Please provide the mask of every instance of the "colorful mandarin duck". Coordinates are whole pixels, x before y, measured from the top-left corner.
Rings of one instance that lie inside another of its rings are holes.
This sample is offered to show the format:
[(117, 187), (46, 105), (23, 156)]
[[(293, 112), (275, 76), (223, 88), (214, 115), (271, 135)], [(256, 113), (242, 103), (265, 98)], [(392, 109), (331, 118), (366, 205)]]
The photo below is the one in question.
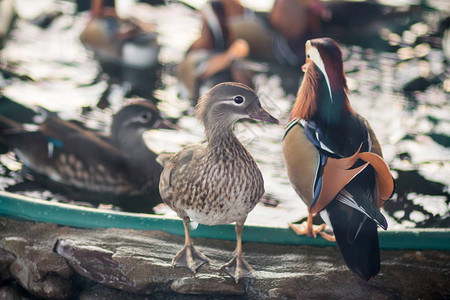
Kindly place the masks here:
[(210, 225), (224, 224), (236, 222), (236, 231), (237, 243), (234, 258), (222, 267), (237, 281), (243, 277), (253, 277), (254, 269), (243, 259), (242, 242), (243, 226), (249, 212), (256, 206), (264, 192), (263, 177), (254, 159), (234, 135), (233, 130), (234, 123), (240, 119), (247, 118), (278, 124), (278, 120), (273, 117), (263, 109), (257, 96), (251, 89), (241, 83), (222, 83), (214, 87), (199, 100), (196, 109), (196, 115), (204, 125), (207, 140), (207, 144), (190, 145), (175, 154), (162, 154), (157, 158), (165, 167), (161, 175), (160, 186), (160, 193), (163, 200), (168, 206), (174, 210), (183, 221), (185, 230), (185, 247), (174, 257), (172, 265), (186, 267), (195, 272), (201, 266), (209, 261), (207, 257), (194, 248), (193, 242), (190, 236), (189, 225), (192, 220), (198, 223)]
[(246, 67), (242, 60), (248, 56), (249, 52), (248, 43), (241, 39), (233, 40), (229, 28), (229, 19), (235, 16), (243, 14), (244, 9), (240, 4), (238, 0), (209, 0), (205, 5), (201, 12), (203, 21), (201, 32), (199, 37), (192, 44), (186, 52), (184, 59), (177, 68), (177, 76), (188, 94), (189, 98), (196, 101), (197, 99), (215, 85), (222, 82), (233, 81), (242, 83), (252, 87), (252, 80), (253, 72)]
[(380, 258), (377, 225), (386, 230), (388, 225), (386, 220), (379, 210), (394, 192), (394, 181), (388, 167), (382, 158), (380, 145), (368, 122), (351, 108), (348, 98), (348, 90), (343, 69), (342, 53), (337, 43), (332, 38), (320, 38), (306, 41), (306, 63), (303, 67), (305, 74), (291, 113), (292, 121), (287, 125), (283, 143), (283, 151), (288, 174), (294, 189), (308, 207), (307, 229), (303, 230), (294, 225), (290, 226), (299, 234), (316, 235), (322, 228), (314, 230), (312, 224), (312, 215), (319, 212), (322, 218), (333, 230), (335, 239), (348, 267), (363, 279), (368, 280), (380, 271)]
[(321, 28), (321, 20), (328, 17), (329, 12), (320, 0), (275, 0), (272, 8), (265, 18), (260, 14), (256, 14), (252, 16), (246, 15), (240, 18), (238, 17), (233, 18), (229, 25), (230, 34), (235, 39), (240, 39), (245, 40), (248, 44), (250, 49), (248, 58), (253, 60), (279, 64), (285, 66), (299, 67), (304, 61), (304, 44), (308, 39), (320, 36)]

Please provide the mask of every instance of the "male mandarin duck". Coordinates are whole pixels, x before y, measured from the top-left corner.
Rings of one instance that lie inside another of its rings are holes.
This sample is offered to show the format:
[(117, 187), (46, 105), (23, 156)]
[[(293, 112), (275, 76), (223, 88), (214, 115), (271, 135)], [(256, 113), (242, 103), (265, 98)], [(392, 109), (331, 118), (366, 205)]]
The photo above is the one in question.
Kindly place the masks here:
[(135, 101), (125, 106), (117, 113), (113, 117), (110, 136), (103, 136), (96, 132), (79, 126), (72, 122), (63, 120), (54, 115), (49, 115), (37, 129), (30, 131), (21, 124), (4, 116), (0, 116), (0, 141), (10, 146), (17, 154), (22, 163), (30, 169), (39, 174), (44, 175), (57, 182), (86, 191), (106, 193), (117, 195), (129, 196), (146, 195), (158, 189), (160, 175), (162, 168), (156, 161), (157, 154), (151, 151), (147, 146), (143, 138), (143, 133), (148, 130), (156, 128), (174, 128), (166, 121), (161, 118), (159, 112), (153, 104), (147, 101)]
[(238, 0), (229, 1), (219, 0), (211, 0), (207, 2), (202, 10), (203, 25), (200, 35), (192, 44), (186, 52), (184, 59), (177, 68), (177, 76), (188, 93), (188, 97), (193, 100), (197, 100), (202, 94), (217, 84), (223, 82), (230, 81), (234, 81), (242, 83), (252, 87), (253, 85), (252, 80), (253, 72), (244, 65), (242, 59), (248, 56), (249, 51), (248, 44), (243, 40), (232, 40), (229, 28), (229, 18), (238, 15), (243, 14), (244, 9), (240, 4)]
[(172, 262), (173, 266), (187, 267), (195, 273), (198, 268), (209, 261), (207, 257), (194, 248), (193, 242), (190, 236), (189, 225), (191, 220), (201, 224), (211, 225), (224, 224), (236, 222), (236, 229), (237, 245), (233, 259), (221, 267), (237, 281), (243, 277), (253, 277), (254, 269), (243, 259), (242, 242), (243, 226), (249, 212), (256, 206), (264, 192), (263, 177), (254, 159), (239, 141), (233, 133), (233, 126), (236, 121), (247, 118), (278, 124), (278, 120), (263, 109), (257, 95), (248, 87), (239, 83), (223, 83), (217, 85), (200, 98), (196, 107), (196, 115), (204, 125), (207, 140), (207, 144), (189, 145), (173, 155), (167, 154), (157, 157), (165, 166), (161, 175), (160, 186), (160, 193), (163, 200), (170, 208), (174, 210), (183, 221), (185, 230), (185, 246), (175, 257)]
[(247, 43), (242, 40), (236, 40), (225, 50), (221, 52), (215, 51), (197, 50), (187, 53), (184, 59), (177, 68), (177, 76), (188, 93), (188, 97), (193, 100), (199, 98), (207, 90), (219, 83), (232, 80), (252, 87), (252, 71), (241, 69), (238, 62), (241, 58), (245, 58), (249, 52)]
[(337, 244), (348, 267), (363, 279), (368, 280), (379, 272), (380, 261), (377, 225), (386, 230), (388, 225), (386, 220), (379, 210), (391, 196), (394, 190), (394, 181), (388, 167), (382, 158), (381, 147), (372, 129), (367, 121), (353, 110), (349, 103), (346, 79), (343, 69), (342, 53), (337, 43), (332, 38), (319, 38), (306, 41), (306, 63), (302, 68), (305, 74), (297, 95), (291, 114), (292, 121), (287, 125), (283, 143), (283, 149), (288, 175), (295, 190), (308, 207), (307, 230), (301, 230), (294, 225), (290, 226), (299, 234), (314, 235), (323, 228), (314, 230), (312, 224), (312, 215), (319, 212), (322, 218), (333, 230)]
[(202, 26), (200, 35), (191, 45), (187, 51), (197, 50), (224, 51), (234, 40), (229, 28), (230, 20), (235, 17), (244, 15), (246, 13), (246, 9), (241, 4), (239, 0), (208, 0), (202, 10)]
[(270, 12), (265, 18), (255, 17), (234, 18), (229, 26), (233, 39), (244, 39), (249, 45), (250, 51), (249, 58), (254, 60), (280, 64), (280, 65), (298, 67), (304, 62), (304, 44), (309, 38), (319, 37), (321, 30), (321, 19), (326, 18), (329, 13), (325, 6), (318, 0), (275, 0)]

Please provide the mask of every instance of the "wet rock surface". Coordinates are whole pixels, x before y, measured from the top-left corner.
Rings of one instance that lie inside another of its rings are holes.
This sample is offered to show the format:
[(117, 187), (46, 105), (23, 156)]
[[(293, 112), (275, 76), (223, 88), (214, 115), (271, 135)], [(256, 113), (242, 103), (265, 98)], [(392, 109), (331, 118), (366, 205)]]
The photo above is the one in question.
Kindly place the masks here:
[(149, 295), (154, 299), (317, 299), (343, 298), (348, 299), (445, 299), (450, 297), (450, 287), (448, 280), (450, 273), (450, 253), (443, 251), (381, 251), (382, 264), (380, 274), (367, 283), (361, 280), (347, 269), (337, 249), (332, 247), (322, 248), (307, 246), (287, 246), (251, 243), (244, 244), (245, 258), (256, 270), (256, 279), (242, 281), (236, 284), (233, 279), (218, 269), (233, 256), (234, 242), (197, 238), (195, 242), (199, 250), (210, 258), (210, 264), (203, 266), (196, 275), (183, 268), (172, 268), (170, 261), (183, 244), (183, 237), (172, 235), (159, 231), (144, 231), (121, 229), (80, 229), (49, 224), (16, 220), (0, 217), (0, 298), (5, 299), (148, 299)]

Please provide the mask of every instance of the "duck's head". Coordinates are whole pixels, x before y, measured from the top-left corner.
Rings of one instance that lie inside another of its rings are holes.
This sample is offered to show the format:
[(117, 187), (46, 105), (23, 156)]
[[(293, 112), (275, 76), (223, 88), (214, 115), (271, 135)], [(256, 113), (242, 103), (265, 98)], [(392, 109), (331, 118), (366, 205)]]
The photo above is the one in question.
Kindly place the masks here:
[(113, 120), (111, 128), (111, 136), (117, 141), (129, 139), (136, 137), (140, 138), (145, 131), (152, 129), (175, 129), (175, 126), (166, 120), (162, 118), (160, 112), (153, 103), (143, 100), (134, 101), (123, 107), (113, 116)]
[(305, 44), (306, 61), (302, 68), (305, 73), (305, 75), (297, 96), (297, 100), (293, 110), (293, 116), (305, 119), (310, 119), (318, 113), (324, 121), (331, 123), (338, 122), (342, 112), (352, 112), (347, 96), (348, 89), (345, 74), (343, 68), (342, 52), (336, 41), (330, 38), (318, 38), (309, 40)]
[(323, 75), (326, 82), (331, 99), (333, 102), (332, 96), (333, 92), (340, 89), (347, 88), (345, 75), (343, 69), (342, 51), (336, 41), (330, 38), (318, 38), (316, 39), (308, 40), (305, 45), (306, 61), (302, 69), (306, 72), (308, 71), (308, 67), (312, 64), (317, 68), (318, 68)]
[(262, 107), (258, 97), (253, 90), (244, 84), (233, 82), (227, 82), (218, 84), (208, 91), (205, 95), (200, 98), (196, 107), (196, 115), (204, 124), (207, 131), (215, 129), (223, 130), (226, 129), (231, 129), (233, 124), (239, 120), (249, 118), (275, 124), (279, 124), (278, 120), (271, 115)]

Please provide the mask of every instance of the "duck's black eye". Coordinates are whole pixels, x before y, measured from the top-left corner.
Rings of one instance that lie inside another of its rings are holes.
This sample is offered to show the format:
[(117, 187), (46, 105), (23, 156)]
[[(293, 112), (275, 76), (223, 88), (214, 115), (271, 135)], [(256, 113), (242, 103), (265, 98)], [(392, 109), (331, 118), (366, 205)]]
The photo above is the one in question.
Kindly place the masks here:
[(151, 119), (151, 115), (148, 113), (142, 113), (141, 116), (142, 120), (146, 121), (150, 119)]
[(242, 96), (238, 95), (239, 96), (235, 96), (233, 99), (236, 104), (242, 104), (244, 102), (244, 98)]
[(310, 54), (308, 52), (307, 57), (308, 58), (310, 58)]

